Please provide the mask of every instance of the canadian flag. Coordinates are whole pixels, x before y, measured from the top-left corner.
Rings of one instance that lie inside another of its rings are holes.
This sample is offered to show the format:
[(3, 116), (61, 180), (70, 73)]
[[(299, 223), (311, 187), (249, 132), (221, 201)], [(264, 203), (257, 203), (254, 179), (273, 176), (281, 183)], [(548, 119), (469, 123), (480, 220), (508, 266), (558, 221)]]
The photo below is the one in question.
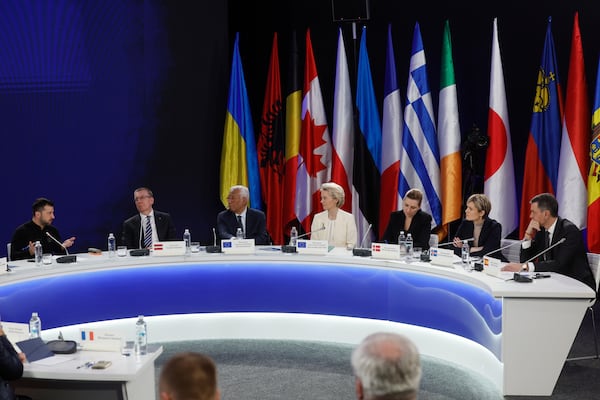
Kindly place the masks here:
[(296, 186), (296, 197), (295, 208), (296, 214), (305, 231), (309, 233), (313, 215), (322, 210), (320, 202), (320, 185), (329, 181), (331, 165), (331, 143), (316, 65), (314, 58), (310, 34), (310, 30), (307, 30), (306, 39), (306, 50), (304, 84), (304, 94), (302, 102), (302, 122)]

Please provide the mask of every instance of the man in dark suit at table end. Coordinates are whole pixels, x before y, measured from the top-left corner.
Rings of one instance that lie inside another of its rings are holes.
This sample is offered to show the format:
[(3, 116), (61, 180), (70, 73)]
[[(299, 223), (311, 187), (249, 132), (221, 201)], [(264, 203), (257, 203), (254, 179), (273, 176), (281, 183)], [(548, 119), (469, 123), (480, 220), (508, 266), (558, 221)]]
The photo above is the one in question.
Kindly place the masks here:
[(220, 239), (228, 239), (235, 238), (237, 229), (241, 228), (246, 239), (255, 239), (255, 245), (266, 245), (270, 244), (270, 237), (266, 229), (266, 220), (265, 215), (262, 211), (248, 207), (249, 197), (249, 191), (247, 187), (240, 185), (231, 186), (227, 199), (228, 203), (228, 209), (223, 211), (218, 214), (217, 219), (218, 234)]
[[(531, 219), (524, 236), (520, 255), (521, 263), (507, 263), (502, 270), (517, 272), (521, 271), (538, 272), (556, 272), (578, 280), (586, 284), (595, 290), (595, 281), (589, 265), (581, 231), (570, 220), (558, 217), (558, 202), (552, 194), (542, 193), (532, 198), (530, 202), (530, 215)], [(536, 259), (526, 263), (531, 258), (555, 244), (556, 246)], [(560, 245), (556, 243), (564, 239)]]
[(170, 215), (153, 209), (154, 199), (152, 191), (144, 186), (134, 191), (134, 202), (139, 213), (124, 221), (122, 231), (121, 242), (130, 249), (147, 248), (151, 247), (152, 243), (158, 241), (163, 241), (176, 240), (176, 230)]

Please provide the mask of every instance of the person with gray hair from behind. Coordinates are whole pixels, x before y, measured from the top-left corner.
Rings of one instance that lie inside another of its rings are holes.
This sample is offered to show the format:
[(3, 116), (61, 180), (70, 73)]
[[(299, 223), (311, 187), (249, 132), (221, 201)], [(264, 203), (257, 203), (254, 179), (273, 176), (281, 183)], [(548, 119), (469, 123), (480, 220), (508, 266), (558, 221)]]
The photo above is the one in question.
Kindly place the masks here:
[(393, 333), (382, 333), (373, 333), (366, 337), (354, 351), (352, 355), (352, 365), (356, 379), (356, 392), (358, 400), (412, 400), (417, 399), (422, 372), (419, 353), (414, 343), (405, 336)]

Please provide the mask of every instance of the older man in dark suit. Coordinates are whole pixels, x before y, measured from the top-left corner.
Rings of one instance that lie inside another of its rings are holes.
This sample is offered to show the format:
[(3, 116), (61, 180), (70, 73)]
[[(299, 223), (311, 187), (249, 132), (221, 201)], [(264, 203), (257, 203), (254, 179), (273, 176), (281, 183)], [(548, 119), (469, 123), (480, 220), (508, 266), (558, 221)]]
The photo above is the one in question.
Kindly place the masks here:
[(230, 239), (236, 237), (237, 229), (241, 228), (245, 239), (255, 239), (255, 244), (260, 245), (265, 245), (270, 244), (270, 236), (266, 229), (266, 220), (265, 215), (262, 211), (248, 207), (249, 196), (249, 192), (247, 187), (240, 185), (234, 185), (230, 190), (227, 198), (228, 204), (228, 209), (223, 211), (218, 214), (217, 219), (218, 232), (221, 239)]
[(139, 213), (126, 220), (123, 225), (121, 242), (129, 248), (135, 249), (142, 248), (150, 248), (153, 242), (160, 241), (176, 240), (176, 230), (170, 215), (153, 209), (154, 199), (152, 191), (144, 186), (134, 191), (134, 202)]
[(523, 264), (519, 263), (508, 263), (503, 269), (509, 271), (532, 271), (543, 272), (550, 271), (569, 276), (586, 284), (595, 290), (595, 282), (589, 265), (581, 232), (571, 221), (558, 217), (558, 202), (552, 194), (544, 193), (535, 196), (530, 202), (530, 212), (531, 220), (527, 228), (521, 250), (520, 259), (522, 263), (551, 246), (564, 239), (564, 242), (558, 245), (531, 262)]

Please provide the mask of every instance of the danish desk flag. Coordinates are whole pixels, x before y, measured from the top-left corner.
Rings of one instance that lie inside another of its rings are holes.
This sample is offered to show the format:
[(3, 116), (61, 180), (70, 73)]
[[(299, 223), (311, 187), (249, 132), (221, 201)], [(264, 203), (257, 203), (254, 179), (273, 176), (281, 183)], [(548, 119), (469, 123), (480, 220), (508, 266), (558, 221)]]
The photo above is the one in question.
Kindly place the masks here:
[(295, 206), (296, 214), (305, 231), (309, 233), (313, 215), (323, 209), (320, 203), (320, 185), (329, 181), (331, 165), (331, 145), (320, 85), (310, 35), (310, 30), (306, 32), (306, 53), (304, 77), (304, 89), (302, 105), (302, 124), (296, 182), (297, 188)]
[(523, 237), (530, 220), (529, 214), (530, 208), (530, 200), (539, 193), (556, 193), (560, 145), (563, 102), (551, 26), (551, 19), (549, 19), (541, 62), (538, 75), (529, 136), (526, 151), (521, 206), (521, 212), (519, 237)]
[(489, 101), (488, 124), (488, 134), (490, 141), (486, 156), (484, 179), (484, 192), (493, 205), (489, 216), (502, 224), (502, 237), (504, 238), (518, 227), (517, 208), (517, 200), (514, 175), (514, 168), (504, 79), (498, 36), (497, 19), (493, 20), (493, 30)]
[(587, 192), (590, 133), (590, 123), (591, 119), (589, 101), (587, 95), (587, 86), (582, 41), (579, 28), (578, 13), (576, 13), (574, 19), (567, 87), (565, 102), (565, 110), (563, 120), (556, 196), (559, 206), (559, 215), (570, 220), (581, 229), (586, 228), (587, 210), (588, 203)]

